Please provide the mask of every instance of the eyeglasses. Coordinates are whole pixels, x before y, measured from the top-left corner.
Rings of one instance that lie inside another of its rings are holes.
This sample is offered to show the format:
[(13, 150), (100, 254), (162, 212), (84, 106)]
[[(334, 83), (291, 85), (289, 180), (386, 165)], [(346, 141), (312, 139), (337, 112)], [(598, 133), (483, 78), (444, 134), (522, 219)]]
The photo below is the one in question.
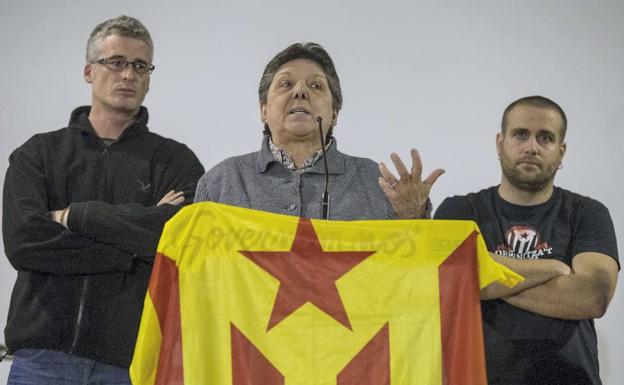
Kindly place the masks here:
[(149, 64), (142, 61), (129, 61), (123, 58), (119, 57), (111, 57), (107, 58), (103, 58), (95, 61), (95, 63), (103, 65), (110, 70), (115, 72), (119, 72), (124, 71), (128, 64), (131, 64), (134, 71), (138, 74), (142, 75), (146, 74), (150, 74), (154, 71), (155, 67), (153, 64)]

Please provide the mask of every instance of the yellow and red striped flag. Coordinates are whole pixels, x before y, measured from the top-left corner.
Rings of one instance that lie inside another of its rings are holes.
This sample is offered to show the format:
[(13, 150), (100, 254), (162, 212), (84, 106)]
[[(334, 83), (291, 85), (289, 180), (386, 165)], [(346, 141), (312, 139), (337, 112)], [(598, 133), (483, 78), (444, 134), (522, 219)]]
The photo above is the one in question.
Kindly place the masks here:
[(320, 221), (280, 215), (207, 202), (186, 207), (165, 225), (146, 299), (138, 338), (130, 373), (134, 385), (410, 385), (414, 384), (485, 385), (486, 381), (479, 296), (479, 289), (495, 281), (512, 286), (522, 278), (491, 260), (476, 224), (466, 221), (400, 220), (384, 221)]

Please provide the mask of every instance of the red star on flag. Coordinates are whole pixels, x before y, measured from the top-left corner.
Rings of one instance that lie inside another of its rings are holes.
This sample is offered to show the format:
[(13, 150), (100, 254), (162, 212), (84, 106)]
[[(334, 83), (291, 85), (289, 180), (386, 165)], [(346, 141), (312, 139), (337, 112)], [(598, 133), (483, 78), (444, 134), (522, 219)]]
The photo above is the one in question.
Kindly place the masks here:
[(239, 251), (245, 256), (280, 281), (280, 284), (271, 315), (267, 328), (268, 331), (307, 302), (311, 303), (346, 327), (351, 330), (351, 325), (335, 282), (359, 263), (375, 252), (371, 251), (343, 251), (327, 252), (323, 251), (316, 233), (309, 219), (301, 218), (290, 251)]

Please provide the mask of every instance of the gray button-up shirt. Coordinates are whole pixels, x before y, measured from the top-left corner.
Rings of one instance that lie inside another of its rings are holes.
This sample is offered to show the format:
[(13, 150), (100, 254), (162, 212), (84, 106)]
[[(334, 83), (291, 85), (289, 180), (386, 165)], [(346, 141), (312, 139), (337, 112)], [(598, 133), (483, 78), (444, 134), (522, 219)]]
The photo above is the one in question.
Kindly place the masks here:
[[(275, 159), (268, 146), (268, 137), (264, 136), (260, 151), (226, 159), (207, 172), (198, 183), (194, 202), (211, 201), (242, 207), (308, 218), (319, 218), (321, 199), (325, 181), (323, 161), (319, 161), (302, 172), (291, 171)], [(378, 184), (379, 172), (377, 163), (369, 159), (350, 156), (337, 151), (335, 139), (326, 153), (329, 173), (330, 219), (340, 220), (389, 219), (397, 218), (394, 210)]]

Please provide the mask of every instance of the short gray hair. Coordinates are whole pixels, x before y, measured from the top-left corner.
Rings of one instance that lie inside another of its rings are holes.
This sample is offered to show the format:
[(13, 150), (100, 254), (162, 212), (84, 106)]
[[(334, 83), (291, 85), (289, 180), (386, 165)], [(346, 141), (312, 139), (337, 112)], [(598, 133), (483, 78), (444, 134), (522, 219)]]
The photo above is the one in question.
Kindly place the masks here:
[(105, 21), (96, 26), (88, 39), (86, 53), (86, 62), (92, 63), (99, 59), (99, 45), (102, 40), (107, 37), (113, 35), (138, 39), (146, 43), (150, 50), (150, 62), (153, 57), (153, 43), (149, 32), (145, 26), (137, 19), (129, 16), (121, 15), (121, 16)]

